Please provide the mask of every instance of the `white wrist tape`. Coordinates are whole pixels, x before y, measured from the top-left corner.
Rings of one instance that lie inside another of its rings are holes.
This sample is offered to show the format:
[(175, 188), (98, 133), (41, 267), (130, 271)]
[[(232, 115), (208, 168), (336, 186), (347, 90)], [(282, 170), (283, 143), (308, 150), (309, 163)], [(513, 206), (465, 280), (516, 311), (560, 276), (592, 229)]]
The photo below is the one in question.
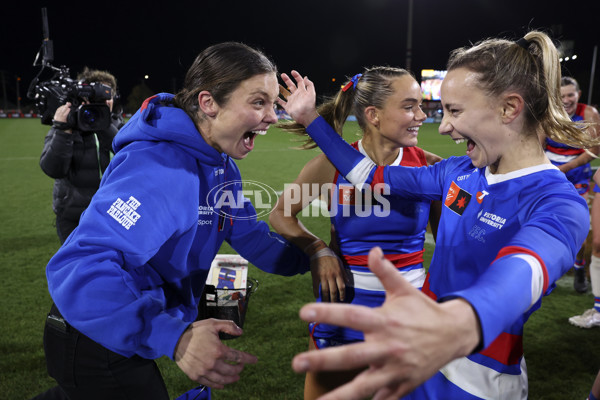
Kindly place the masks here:
[(328, 247), (326, 247), (318, 251), (311, 256), (310, 255), (310, 260), (311, 262), (319, 258), (329, 256), (333, 257), (337, 257), (337, 255)]

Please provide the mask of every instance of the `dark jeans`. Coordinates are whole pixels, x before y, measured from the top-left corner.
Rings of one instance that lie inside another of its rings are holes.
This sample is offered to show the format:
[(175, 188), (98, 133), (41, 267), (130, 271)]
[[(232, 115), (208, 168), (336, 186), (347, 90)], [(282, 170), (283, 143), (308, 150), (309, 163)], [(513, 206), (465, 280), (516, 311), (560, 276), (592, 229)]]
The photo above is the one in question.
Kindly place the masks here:
[[(136, 399), (145, 400), (149, 399), (166, 400), (170, 399), (167, 390), (159, 369), (154, 361), (135, 356), (129, 358), (122, 356), (107, 349), (79, 332), (68, 324), (64, 327), (47, 319), (44, 332), (44, 347), (49, 375), (55, 379), (62, 390), (67, 397), (60, 397), (64, 394), (58, 388), (54, 388), (36, 397), (36, 400), (46, 399), (95, 400), (117, 399), (130, 400)], [(50, 315), (61, 316), (53, 304)]]

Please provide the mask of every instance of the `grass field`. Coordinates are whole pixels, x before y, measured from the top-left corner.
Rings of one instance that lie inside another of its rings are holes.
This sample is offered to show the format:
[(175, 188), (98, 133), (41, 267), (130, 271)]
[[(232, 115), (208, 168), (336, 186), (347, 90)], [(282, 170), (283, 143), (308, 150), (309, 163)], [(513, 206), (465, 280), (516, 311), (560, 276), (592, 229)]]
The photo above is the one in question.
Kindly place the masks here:
[[(54, 217), (51, 207), (52, 180), (43, 174), (38, 163), (47, 126), (43, 126), (36, 120), (0, 119), (0, 185), (2, 192), (0, 243), (0, 308), (5, 311), (0, 326), (0, 399), (27, 399), (52, 386), (54, 382), (46, 374), (42, 342), (44, 318), (51, 304), (44, 273), (46, 263), (60, 245), (53, 225)], [(306, 349), (308, 342), (306, 324), (297, 317), (298, 308), (313, 299), (309, 276), (285, 278), (266, 274), (251, 266), (250, 276), (259, 281), (259, 289), (251, 299), (242, 337), (228, 342), (230, 346), (257, 354), (260, 363), (246, 367), (241, 381), (223, 390), (212, 392), (215, 400), (251, 399), (302, 399), (303, 376), (294, 373), (289, 366), (293, 355)], [(544, 300), (542, 309), (535, 313), (526, 326), (525, 349), (530, 385), (530, 399), (585, 399), (600, 365), (600, 331), (579, 329), (568, 324), (567, 318), (591, 307), (593, 300), (592, 294), (578, 295), (572, 288), (572, 277), (568, 275), (561, 279), (555, 291)], [(263, 182), (278, 190), (294, 179), (306, 161), (318, 154), (318, 150), (304, 151), (295, 150), (291, 137), (272, 128), (267, 136), (258, 138), (256, 149), (239, 164), (244, 179)], [(429, 124), (420, 131), (419, 146), (445, 157), (464, 154), (464, 145), (456, 145), (447, 138), (437, 135), (437, 125)], [(158, 361), (172, 398), (195, 386), (170, 360), (163, 358)], [(325, 217), (303, 217), (303, 223), (316, 234), (328, 238), (328, 221)], [(356, 125), (350, 124), (346, 136), (347, 140), (353, 140)], [(221, 252), (232, 252), (225, 245)], [(427, 253), (431, 256), (432, 246), (428, 246)]]

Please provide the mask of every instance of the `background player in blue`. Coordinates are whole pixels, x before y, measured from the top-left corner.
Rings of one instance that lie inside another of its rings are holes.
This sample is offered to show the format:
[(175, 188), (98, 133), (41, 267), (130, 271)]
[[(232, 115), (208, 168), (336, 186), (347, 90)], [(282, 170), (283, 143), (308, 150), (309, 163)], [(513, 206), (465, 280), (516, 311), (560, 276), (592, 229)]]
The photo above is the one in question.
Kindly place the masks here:
[(239, 254), (266, 271), (283, 275), (302, 273), (309, 271), (309, 260), (303, 252), (269, 229), (267, 223), (256, 220), (256, 213), (250, 201), (217, 209), (207, 195), (226, 183), (234, 199), (242, 189), (240, 173), (233, 159), (243, 159), (253, 150), (256, 136), (265, 133), (270, 125), (277, 122), (274, 107), (279, 91), (275, 66), (265, 55), (243, 44), (230, 42), (214, 45), (200, 53), (187, 73), (183, 89), (175, 96), (164, 93), (149, 98), (117, 135), (113, 144), (115, 154), (90, 205), (81, 218), (80, 224), (47, 265), (48, 288), (54, 303), (45, 327), (44, 344), (49, 372), (70, 399), (170, 399), (161, 374), (153, 359), (167, 355), (191, 379), (212, 388), (221, 388), (238, 380), (245, 364), (257, 362), (254, 355), (225, 346), (219, 339), (219, 331), (238, 336), (243, 332), (233, 322), (211, 319), (196, 321), (198, 305), (211, 264), (223, 241), (227, 241)]
[[(371, 307), (380, 306), (386, 297), (382, 284), (367, 268), (368, 251), (375, 245), (381, 246), (395, 266), (414, 287), (421, 288), (425, 278), (423, 257), (425, 234), (430, 213), (430, 200), (411, 200), (379, 193), (362, 196), (335, 168), (324, 154), (320, 154), (306, 165), (292, 185), (287, 187), (270, 216), (270, 221), (275, 230), (307, 252), (315, 266), (313, 278), (315, 289), (315, 296), (319, 296), (319, 282), (323, 291), (318, 301), (339, 300)], [(340, 136), (348, 115), (355, 115), (362, 132), (362, 139), (351, 145), (378, 165), (422, 166), (439, 162), (441, 158), (416, 147), (419, 128), (427, 117), (421, 109), (422, 97), (419, 84), (409, 72), (403, 69), (388, 67), (372, 67), (353, 77), (333, 98), (319, 107), (319, 113), (335, 127)], [(325, 197), (329, 206), (332, 228), (331, 250), (324, 241), (308, 231), (296, 217), (311, 201), (321, 196)], [(363, 332), (326, 324), (309, 324), (311, 339), (308, 346), (312, 350), (364, 340)], [(359, 371), (306, 373), (304, 400), (313, 399), (352, 379)], [(349, 287), (345, 287), (345, 279), (336, 254), (340, 256), (351, 275)], [(284, 129), (305, 135), (305, 127), (297, 123), (283, 125)], [(441, 205), (438, 201), (433, 208), (432, 226), (436, 229)], [(310, 139), (305, 147), (317, 146)]]
[(592, 201), (591, 212), (592, 238), (592, 249), (590, 266), (591, 288), (594, 298), (594, 303), (592, 308), (584, 311), (581, 315), (577, 315), (569, 318), (569, 322), (574, 325), (586, 329), (600, 326), (600, 183), (600, 169), (594, 174), (593, 179), (595, 184), (593, 189), (594, 193), (594, 197)]
[(410, 399), (527, 399), (528, 389), (522, 345), (523, 325), (555, 283), (572, 265), (576, 254), (586, 237), (589, 212), (585, 202), (560, 170), (549, 162), (538, 139), (540, 129), (555, 140), (579, 147), (597, 145), (581, 125), (570, 120), (560, 100), (560, 66), (556, 47), (545, 33), (532, 31), (516, 42), (500, 39), (491, 39), (452, 52), (441, 90), (444, 115), (438, 131), (459, 143), (466, 143), (466, 157), (453, 157), (428, 167), (376, 166), (342, 140), (317, 113), (314, 104), (316, 97), (312, 82), (293, 70), (293, 79), (281, 74), (292, 96), (278, 101), (296, 121), (307, 127), (307, 131), (341, 173), (355, 185), (388, 183), (393, 194), (422, 199), (444, 199), (437, 235), (436, 246), (426, 282), (421, 293), (406, 282), (376, 248), (370, 252), (369, 266), (385, 285), (386, 300), (380, 309), (343, 304), (313, 304), (301, 309), (302, 319), (346, 326), (365, 331), (365, 342), (300, 354), (294, 358), (293, 367), (297, 372), (370, 367), (350, 382), (321, 399), (359, 399), (376, 393), (376, 399), (390, 399), (405, 396)]
[[(592, 173), (590, 162), (595, 158), (600, 149), (596, 146), (587, 150), (574, 147), (554, 141), (550, 138), (545, 137), (546, 154), (550, 161), (560, 169), (575, 186), (579, 193), (588, 201), (589, 183)], [(573, 77), (561, 77), (561, 98), (566, 111), (570, 118), (574, 121), (584, 121), (596, 124), (600, 123), (600, 115), (595, 107), (578, 102), (582, 94), (578, 83)], [(585, 270), (585, 242), (577, 256), (574, 266), (574, 289), (578, 292), (582, 293), (586, 292), (589, 286)], [(596, 127), (591, 125), (590, 132), (597, 134)]]

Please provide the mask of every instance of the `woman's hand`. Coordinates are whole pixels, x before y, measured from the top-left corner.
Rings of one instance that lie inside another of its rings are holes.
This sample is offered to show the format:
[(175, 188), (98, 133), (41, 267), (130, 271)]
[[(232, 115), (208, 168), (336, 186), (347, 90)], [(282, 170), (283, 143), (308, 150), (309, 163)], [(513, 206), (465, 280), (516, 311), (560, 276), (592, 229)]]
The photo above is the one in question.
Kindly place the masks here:
[(321, 297), (323, 302), (329, 302), (344, 301), (346, 294), (345, 287), (346, 289), (347, 276), (346, 271), (342, 262), (336, 255), (332, 254), (312, 259), (310, 265), (313, 284), (313, 292), (316, 299), (319, 294), (319, 285), (321, 288)]
[(291, 74), (295, 82), (286, 74), (282, 72), (281, 77), (287, 88), (280, 85), (280, 93), (285, 99), (278, 98), (277, 101), (292, 118), (298, 123), (306, 127), (315, 119), (319, 116), (316, 109), (316, 94), (314, 85), (307, 77), (303, 77), (296, 71), (292, 69)]
[(302, 319), (352, 328), (365, 332), (365, 342), (302, 353), (294, 358), (292, 365), (296, 372), (346, 370), (369, 367), (353, 380), (320, 398), (320, 400), (356, 400), (375, 395), (374, 399), (396, 399), (408, 393), (433, 375), (442, 367), (454, 359), (470, 354), (479, 343), (481, 333), (477, 318), (471, 305), (460, 298), (443, 303), (436, 303), (405, 280), (392, 264), (384, 258), (381, 249), (375, 248), (369, 253), (369, 267), (379, 278), (386, 290), (386, 300), (381, 307), (373, 308), (343, 304), (313, 304), (303, 307), (300, 313)]
[(193, 322), (182, 335), (176, 347), (174, 359), (179, 368), (192, 380), (215, 389), (222, 389), (226, 385), (238, 381), (245, 364), (253, 364), (257, 362), (257, 358), (251, 354), (230, 348), (222, 343), (219, 338), (219, 331), (238, 336), (242, 334), (242, 330), (232, 321), (212, 319)]

